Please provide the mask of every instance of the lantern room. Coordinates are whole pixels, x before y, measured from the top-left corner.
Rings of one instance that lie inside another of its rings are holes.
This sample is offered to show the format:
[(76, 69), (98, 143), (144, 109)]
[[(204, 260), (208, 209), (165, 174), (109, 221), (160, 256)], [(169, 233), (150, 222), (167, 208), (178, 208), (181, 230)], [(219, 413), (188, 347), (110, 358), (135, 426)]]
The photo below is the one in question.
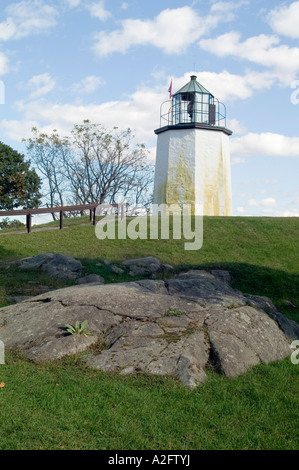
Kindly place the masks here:
[(172, 96), (172, 99), (165, 102), (161, 105), (160, 122), (160, 127), (181, 125), (196, 124), (196, 123), (209, 126), (215, 126), (226, 127), (226, 112), (225, 105), (216, 98), (196, 80), (196, 76), (192, 75), (189, 82)]

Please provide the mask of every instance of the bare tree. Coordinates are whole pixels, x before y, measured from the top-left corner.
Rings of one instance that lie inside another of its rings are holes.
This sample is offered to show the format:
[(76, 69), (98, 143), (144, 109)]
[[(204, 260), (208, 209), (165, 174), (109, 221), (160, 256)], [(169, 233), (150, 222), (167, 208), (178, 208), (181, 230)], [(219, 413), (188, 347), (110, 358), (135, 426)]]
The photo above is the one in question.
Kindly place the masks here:
[[(56, 130), (53, 130), (52, 134), (48, 135), (40, 132), (37, 128), (32, 128), (33, 137), (23, 141), (27, 142), (27, 150), (32, 161), (40, 172), (45, 192), (44, 195), (46, 205), (50, 207), (61, 206), (64, 204), (67, 190), (67, 185), (64, 176), (64, 169), (62, 163), (68, 158), (65, 156), (69, 155), (69, 142), (67, 138), (60, 138)], [(52, 215), (55, 220), (55, 214), (52, 214)]]
[(146, 165), (147, 152), (144, 145), (133, 145), (134, 136), (129, 128), (123, 132), (115, 128), (109, 132), (100, 125), (90, 123), (89, 121), (84, 121), (83, 125), (75, 125), (72, 134), (72, 147), (75, 155), (71, 160), (64, 165), (67, 170), (67, 174), (77, 200), (81, 203), (92, 202), (104, 203), (102, 202), (115, 203), (116, 196), (125, 195), (128, 189), (134, 187), (136, 175), (143, 171)]
[(130, 129), (123, 131), (115, 127), (111, 131), (107, 131), (102, 125), (90, 123), (87, 119), (83, 124), (74, 126), (70, 137), (60, 138), (55, 130), (50, 136), (39, 132), (35, 127), (33, 131), (34, 137), (28, 140), (28, 150), (32, 160), (40, 171), (47, 182), (49, 204), (54, 205), (58, 201), (61, 206), (69, 194), (68, 203), (80, 204), (95, 203), (115, 203), (118, 197), (124, 198), (129, 196), (134, 199), (134, 203), (138, 202), (149, 197), (148, 190), (152, 182), (153, 172), (147, 162), (148, 152), (143, 144), (134, 144), (135, 137)]
[(137, 170), (134, 174), (131, 181), (129, 181), (127, 186), (123, 194), (127, 201), (130, 205), (139, 206), (148, 206), (152, 201), (152, 186), (154, 174), (154, 168), (152, 164), (148, 164), (141, 170)]

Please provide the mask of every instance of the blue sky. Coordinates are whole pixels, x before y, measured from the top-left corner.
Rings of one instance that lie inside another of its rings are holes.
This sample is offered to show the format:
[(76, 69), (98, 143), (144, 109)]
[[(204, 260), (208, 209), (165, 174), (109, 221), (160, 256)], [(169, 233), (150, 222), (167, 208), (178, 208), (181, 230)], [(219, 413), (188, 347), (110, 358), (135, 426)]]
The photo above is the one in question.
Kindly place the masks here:
[(116, 126), (134, 129), (137, 142), (144, 143), (151, 151), (151, 161), (155, 159), (156, 137), (153, 130), (159, 127), (160, 104), (168, 98), (168, 87), (172, 79), (174, 92), (190, 80), (190, 74), (196, 74), (199, 82), (227, 106), (227, 126), (234, 132), (230, 139), (232, 167), (233, 215), (276, 216), (299, 216), (299, 26), (299, 1), (253, 0), (234, 1), (202, 0), (195, 1), (161, 0), (142, 1), (138, 0), (60, 0), (24, 0), (20, 2), (1, 0), (0, 37), (0, 140), (26, 154), (22, 138), (30, 138), (32, 126), (48, 132), (55, 128), (66, 135), (75, 124), (81, 123), (85, 118), (109, 128)]

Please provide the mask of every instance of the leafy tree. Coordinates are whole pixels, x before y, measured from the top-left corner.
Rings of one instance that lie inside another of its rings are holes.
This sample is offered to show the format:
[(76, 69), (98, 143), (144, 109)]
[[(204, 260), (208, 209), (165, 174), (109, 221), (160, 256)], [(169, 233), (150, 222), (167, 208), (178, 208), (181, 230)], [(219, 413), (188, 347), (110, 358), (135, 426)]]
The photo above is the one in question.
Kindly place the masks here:
[(11, 147), (0, 142), (0, 209), (9, 210), (22, 206), (24, 208), (32, 208), (37, 207), (41, 199), (41, 195), (39, 191), (41, 182), (40, 179), (35, 170), (30, 168), (30, 162), (26, 162), (23, 155), (19, 153)]
[(24, 228), (26, 227), (25, 224), (18, 220), (14, 219), (15, 220), (10, 220), (9, 217), (7, 217), (3, 219), (2, 220), (0, 223), (0, 229), (15, 228)]

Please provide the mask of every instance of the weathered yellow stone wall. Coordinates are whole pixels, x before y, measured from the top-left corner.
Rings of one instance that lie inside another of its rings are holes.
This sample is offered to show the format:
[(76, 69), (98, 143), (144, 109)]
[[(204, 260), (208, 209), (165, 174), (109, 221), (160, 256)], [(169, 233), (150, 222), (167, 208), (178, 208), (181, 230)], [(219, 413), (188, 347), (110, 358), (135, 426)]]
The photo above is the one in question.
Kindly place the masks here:
[(172, 129), (158, 135), (154, 193), (154, 204), (203, 204), (203, 215), (231, 215), (231, 186), (229, 140), (229, 136), (223, 132), (205, 129)]

